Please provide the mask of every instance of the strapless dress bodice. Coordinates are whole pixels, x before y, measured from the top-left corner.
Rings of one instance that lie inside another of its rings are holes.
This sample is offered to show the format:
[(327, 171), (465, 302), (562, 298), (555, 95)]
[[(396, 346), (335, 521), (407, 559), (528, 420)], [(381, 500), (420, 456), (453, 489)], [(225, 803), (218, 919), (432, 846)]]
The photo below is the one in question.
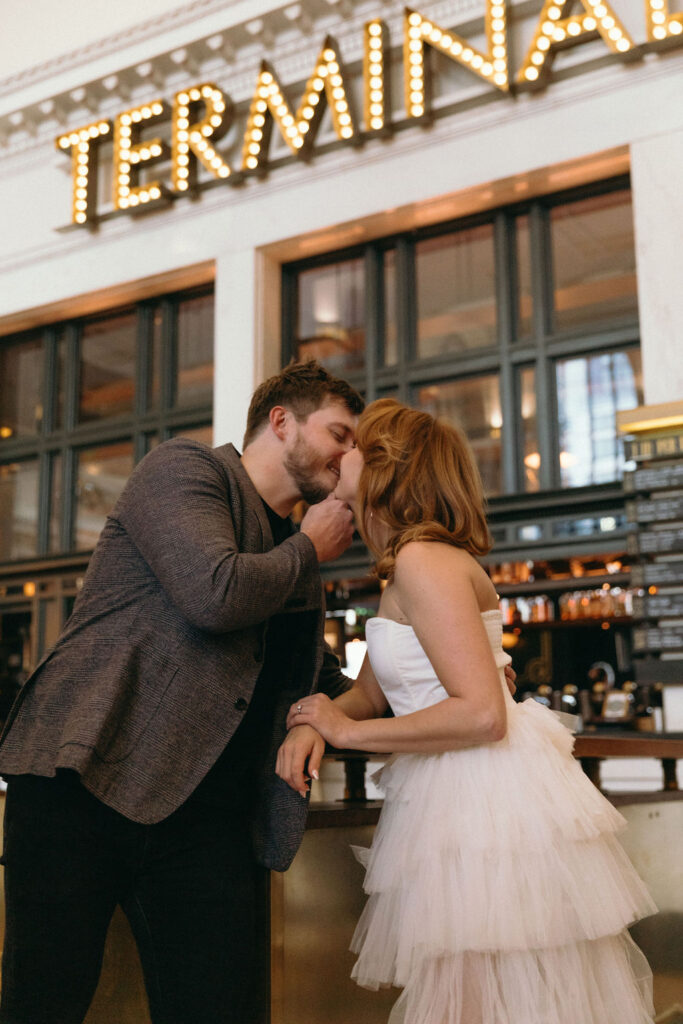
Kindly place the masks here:
[[(366, 638), (368, 645), (368, 655), (375, 675), (394, 714), (401, 715), (423, 709), (445, 699), (448, 695), (438, 678), (412, 626), (382, 617), (375, 617), (366, 622)], [(502, 648), (502, 614), (497, 608), (480, 613), (487, 633), (496, 665), (499, 669), (507, 700), (514, 704), (504, 681), (503, 668), (512, 661)]]

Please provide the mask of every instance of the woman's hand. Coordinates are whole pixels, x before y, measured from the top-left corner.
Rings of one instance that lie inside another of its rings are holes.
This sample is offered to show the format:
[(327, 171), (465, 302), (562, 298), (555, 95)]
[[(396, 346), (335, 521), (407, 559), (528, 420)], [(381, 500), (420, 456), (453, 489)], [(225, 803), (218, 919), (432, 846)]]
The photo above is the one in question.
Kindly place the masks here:
[(320, 765), (325, 749), (325, 741), (314, 729), (302, 725), (291, 729), (278, 751), (275, 772), (293, 789), (304, 798), (309, 790), (310, 777), (318, 779)]
[(305, 697), (291, 706), (287, 719), (287, 728), (291, 729), (303, 725), (311, 726), (331, 745), (342, 750), (348, 743), (349, 728), (353, 721), (328, 697), (320, 692)]

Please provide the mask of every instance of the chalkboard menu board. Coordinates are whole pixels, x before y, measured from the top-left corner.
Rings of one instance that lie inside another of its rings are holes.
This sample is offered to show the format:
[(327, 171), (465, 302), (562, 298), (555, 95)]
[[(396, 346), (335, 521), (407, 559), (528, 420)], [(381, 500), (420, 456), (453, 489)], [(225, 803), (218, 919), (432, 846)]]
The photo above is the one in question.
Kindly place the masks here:
[(625, 473), (626, 512), (629, 529), (627, 545), (632, 558), (631, 584), (635, 588), (641, 588), (642, 593), (634, 598), (633, 652), (637, 657), (636, 674), (651, 679), (658, 675), (665, 682), (683, 682), (683, 425), (666, 430), (645, 432), (625, 440), (626, 457), (636, 463), (636, 468)]

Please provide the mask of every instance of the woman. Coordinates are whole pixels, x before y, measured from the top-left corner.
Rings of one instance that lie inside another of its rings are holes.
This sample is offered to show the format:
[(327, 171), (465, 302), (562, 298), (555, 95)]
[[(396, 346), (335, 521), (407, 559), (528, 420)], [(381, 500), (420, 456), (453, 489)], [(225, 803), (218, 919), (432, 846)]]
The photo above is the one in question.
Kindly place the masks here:
[[(625, 930), (630, 923), (657, 910), (614, 835), (626, 821), (587, 779), (572, 756), (573, 737), (546, 708), (533, 701), (515, 704), (505, 684), (501, 618), (496, 591), (476, 559), (490, 548), (480, 479), (467, 444), (456, 429), (387, 398), (371, 404), (360, 417), (356, 448), (343, 458), (337, 496), (352, 505), (359, 530), (377, 559), (376, 573), (386, 581), (377, 617), (367, 623), (368, 657), (352, 689), (334, 701), (319, 694), (304, 697), (291, 708), (287, 725), (311, 725), (334, 747), (395, 753), (382, 772), (385, 802), (371, 849), (365, 852), (367, 903), (351, 945), (359, 955), (352, 976), (363, 986), (400, 985), (404, 990), (390, 1016), (390, 1024), (644, 1024), (652, 1021), (651, 974), (646, 961)], [(284, 746), (278, 765), (281, 776), (293, 781)], [(381, 717), (390, 704), (394, 718)]]

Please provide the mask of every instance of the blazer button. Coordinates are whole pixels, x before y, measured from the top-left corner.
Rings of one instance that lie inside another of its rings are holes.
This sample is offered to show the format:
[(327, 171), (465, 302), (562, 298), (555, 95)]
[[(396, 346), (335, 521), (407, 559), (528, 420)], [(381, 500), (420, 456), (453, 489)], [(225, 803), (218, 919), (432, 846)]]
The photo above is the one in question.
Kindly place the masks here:
[(245, 711), (248, 707), (248, 701), (241, 697), (236, 700), (234, 704), (234, 708), (239, 711)]

